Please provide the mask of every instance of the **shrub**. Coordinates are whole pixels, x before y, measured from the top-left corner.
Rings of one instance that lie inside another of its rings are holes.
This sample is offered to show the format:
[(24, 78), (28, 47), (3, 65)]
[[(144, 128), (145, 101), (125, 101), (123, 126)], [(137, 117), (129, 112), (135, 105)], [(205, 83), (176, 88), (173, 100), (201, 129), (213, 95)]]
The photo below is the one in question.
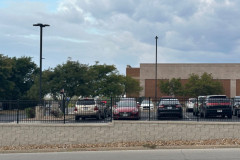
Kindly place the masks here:
[(35, 108), (26, 108), (25, 111), (27, 118), (34, 118), (35, 116)]
[(62, 111), (58, 108), (55, 108), (51, 110), (51, 115), (53, 115), (55, 117), (59, 118), (63, 116), (63, 115)]

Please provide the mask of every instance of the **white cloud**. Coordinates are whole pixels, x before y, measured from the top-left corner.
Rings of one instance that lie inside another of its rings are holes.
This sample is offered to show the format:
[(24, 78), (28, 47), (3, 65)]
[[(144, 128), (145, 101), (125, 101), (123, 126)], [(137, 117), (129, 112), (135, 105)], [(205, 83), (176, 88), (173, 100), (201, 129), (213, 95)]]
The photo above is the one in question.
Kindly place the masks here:
[[(12, 56), (32, 56), (38, 65), (39, 47), (39, 28), (33, 27), (32, 24), (40, 22), (50, 24), (50, 27), (43, 28), (43, 54), (45, 58), (43, 65), (44, 68), (53, 67), (66, 61), (69, 56), (74, 60), (78, 60), (82, 63), (87, 64), (93, 64), (97, 61), (108, 64), (115, 64), (120, 72), (125, 74), (125, 69), (128, 64), (135, 67), (139, 66), (139, 63), (155, 63), (155, 36), (159, 36), (158, 43), (158, 61), (162, 63), (205, 62), (222, 62), (227, 63), (236, 62), (240, 59), (239, 50), (240, 23), (238, 20), (240, 16), (240, 1), (236, 0), (170, 0), (154, 0), (150, 1), (142, 0), (99, 0), (95, 1), (91, 0), (56, 0), (55, 4), (59, 5), (49, 9), (49, 1), (44, 0), (30, 1), (32, 0), (23, 1), (13, 0), (9, 3), (5, 2), (0, 11), (0, 53)], [(52, 8), (55, 8), (54, 13)]]

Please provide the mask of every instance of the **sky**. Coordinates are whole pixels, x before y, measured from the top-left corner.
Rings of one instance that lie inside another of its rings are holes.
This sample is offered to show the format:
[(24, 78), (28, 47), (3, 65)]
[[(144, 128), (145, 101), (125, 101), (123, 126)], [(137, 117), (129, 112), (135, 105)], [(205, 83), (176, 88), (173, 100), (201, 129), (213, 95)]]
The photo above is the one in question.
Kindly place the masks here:
[(157, 63), (240, 63), (240, 0), (0, 0), (0, 54), (11, 57), (20, 57), (24, 56), (31, 57), (34, 62), (39, 66), (39, 59), (40, 55), (39, 46), (40, 28), (32, 25), (38, 23), (48, 24), (51, 26), (43, 28), (43, 70), (53, 68), (60, 64), (64, 64), (68, 60), (78, 61), (83, 64), (93, 65), (97, 60), (100, 64), (115, 65), (120, 74), (125, 74), (127, 65), (134, 67), (139, 67), (141, 63), (155, 63), (156, 59), (156, 43), (155, 36), (158, 36), (157, 47)]

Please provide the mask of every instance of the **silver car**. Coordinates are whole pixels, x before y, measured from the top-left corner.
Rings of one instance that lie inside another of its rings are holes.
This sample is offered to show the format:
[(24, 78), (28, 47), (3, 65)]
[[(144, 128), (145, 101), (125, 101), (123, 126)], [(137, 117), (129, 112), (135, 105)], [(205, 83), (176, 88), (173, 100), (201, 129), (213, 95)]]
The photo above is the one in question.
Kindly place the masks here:
[(76, 103), (74, 111), (75, 116), (75, 120), (79, 120), (81, 118), (83, 121), (86, 118), (94, 118), (98, 119), (105, 118), (105, 106), (101, 104), (97, 101), (92, 98), (86, 98), (84, 99), (79, 99)]

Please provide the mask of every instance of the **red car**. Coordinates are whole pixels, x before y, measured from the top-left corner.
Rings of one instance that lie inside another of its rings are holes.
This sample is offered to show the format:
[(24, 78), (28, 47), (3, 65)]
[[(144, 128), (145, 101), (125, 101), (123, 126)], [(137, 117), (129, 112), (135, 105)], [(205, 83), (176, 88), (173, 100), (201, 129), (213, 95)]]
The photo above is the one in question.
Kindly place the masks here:
[(139, 106), (136, 101), (121, 101), (119, 102), (118, 102), (114, 110), (113, 114), (113, 118), (114, 120), (119, 119), (140, 119), (140, 111)]

